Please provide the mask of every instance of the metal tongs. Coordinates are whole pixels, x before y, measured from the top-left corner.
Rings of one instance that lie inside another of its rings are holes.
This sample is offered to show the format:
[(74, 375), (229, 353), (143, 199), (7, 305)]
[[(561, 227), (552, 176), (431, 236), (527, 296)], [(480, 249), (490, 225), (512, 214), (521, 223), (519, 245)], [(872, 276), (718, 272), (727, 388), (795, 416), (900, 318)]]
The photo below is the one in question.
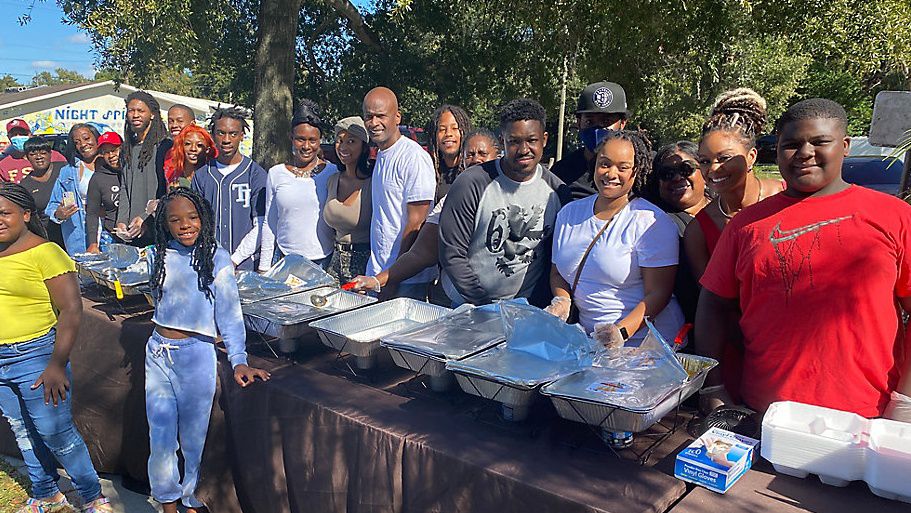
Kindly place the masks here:
[(310, 301), (312, 305), (318, 308), (322, 308), (328, 304), (328, 298), (331, 296), (341, 292), (350, 290), (356, 286), (357, 282), (351, 281), (344, 284), (338, 289), (324, 295), (316, 294), (312, 294), (310, 297)]

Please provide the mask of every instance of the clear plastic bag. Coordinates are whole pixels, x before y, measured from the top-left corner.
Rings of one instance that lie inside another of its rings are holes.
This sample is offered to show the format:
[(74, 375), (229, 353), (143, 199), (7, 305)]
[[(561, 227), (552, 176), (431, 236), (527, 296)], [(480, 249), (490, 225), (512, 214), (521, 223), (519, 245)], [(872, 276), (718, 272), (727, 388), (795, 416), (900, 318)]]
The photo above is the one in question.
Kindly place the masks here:
[(549, 361), (581, 361), (589, 358), (594, 350), (594, 343), (578, 325), (569, 325), (556, 317), (538, 308), (525, 304), (501, 302), (501, 314), (505, 330), (507, 347), (512, 350), (525, 352)]
[[(431, 323), (396, 333), (383, 339), (383, 345), (407, 350), (421, 354), (442, 359), (458, 359), (490, 347), (502, 341), (506, 337), (500, 311), (500, 303), (477, 307), (465, 304)], [(523, 300), (509, 301), (523, 304), (528, 304)]]
[(292, 254), (286, 256), (262, 276), (278, 282), (282, 283), (296, 290), (304, 290), (329, 285), (337, 285), (336, 280), (319, 266), (302, 256)]

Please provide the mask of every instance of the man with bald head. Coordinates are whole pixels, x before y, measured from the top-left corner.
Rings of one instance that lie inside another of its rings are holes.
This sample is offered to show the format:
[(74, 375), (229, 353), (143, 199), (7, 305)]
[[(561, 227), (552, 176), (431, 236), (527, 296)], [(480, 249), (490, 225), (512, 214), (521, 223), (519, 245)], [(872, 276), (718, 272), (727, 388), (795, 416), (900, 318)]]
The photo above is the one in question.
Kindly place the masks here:
[(189, 107), (182, 104), (174, 104), (167, 110), (167, 126), (172, 139), (176, 138), (183, 128), (187, 126), (195, 123), (195, 112)]
[[(401, 135), (398, 126), (401, 120), (397, 98), (389, 88), (377, 87), (368, 92), (363, 101), (363, 116), (370, 139), (379, 148), (373, 173), (372, 186), (371, 253), (366, 274), (374, 276), (389, 268), (397, 258), (411, 247), (432, 205), (436, 189), (436, 176), (430, 155), (416, 142)], [(434, 277), (435, 269), (429, 268), (399, 285), (398, 296), (425, 300), (429, 283)], [(392, 291), (385, 291), (388, 297)]]

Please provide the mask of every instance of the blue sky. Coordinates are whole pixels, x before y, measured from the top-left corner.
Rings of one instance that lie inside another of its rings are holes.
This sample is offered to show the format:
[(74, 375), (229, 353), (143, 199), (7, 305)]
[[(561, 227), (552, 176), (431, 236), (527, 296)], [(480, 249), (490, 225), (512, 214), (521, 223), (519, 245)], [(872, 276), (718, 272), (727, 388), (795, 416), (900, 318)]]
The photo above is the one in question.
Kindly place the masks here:
[(51, 71), (59, 67), (77, 71), (91, 79), (94, 74), (93, 66), (95, 55), (88, 37), (73, 26), (62, 23), (63, 14), (54, 0), (37, 1), (32, 11), (32, 20), (25, 26), (19, 26), (18, 18), (25, 13), (30, 0), (0, 0), (0, 76), (10, 74), (21, 83), (27, 83), (35, 73), (46, 70)]

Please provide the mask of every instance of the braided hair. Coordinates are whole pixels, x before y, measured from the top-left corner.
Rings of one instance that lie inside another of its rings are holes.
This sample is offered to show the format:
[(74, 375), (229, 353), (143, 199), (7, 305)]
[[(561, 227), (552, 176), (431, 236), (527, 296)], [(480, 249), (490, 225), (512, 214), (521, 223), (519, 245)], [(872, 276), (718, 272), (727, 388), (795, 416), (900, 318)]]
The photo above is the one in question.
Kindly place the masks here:
[[(64, 155), (70, 165), (75, 165), (75, 159), (78, 152), (76, 149), (74, 138), (75, 132), (81, 129), (87, 129), (92, 133), (96, 140), (100, 137), (100, 133), (98, 129), (94, 124), (84, 123), (78, 123), (73, 125), (69, 131), (67, 139), (67, 143), (64, 150)], [(78, 156), (82, 157), (81, 154)]]
[(193, 249), (191, 264), (198, 277), (198, 289), (205, 294), (207, 299), (214, 300), (214, 294), (210, 287), (214, 280), (214, 264), (215, 254), (218, 247), (214, 233), (214, 214), (208, 201), (195, 191), (184, 187), (174, 187), (160, 200), (155, 215), (155, 244), (156, 256), (150, 284), (151, 288), (156, 291), (159, 301), (164, 292), (162, 286), (165, 279), (165, 256), (169, 243), (173, 238), (168, 227), (167, 210), (170, 202), (179, 197), (189, 200), (195, 207), (199, 215), (201, 227), (198, 237)]
[(607, 134), (595, 149), (595, 154), (598, 155), (608, 141), (615, 140), (621, 140), (629, 142), (632, 146), (634, 150), (634, 182), (631, 191), (632, 197), (641, 197), (645, 190), (648, 177), (651, 173), (652, 168), (651, 147), (651, 143), (645, 132), (641, 130), (610, 130)]
[(34, 198), (28, 190), (21, 185), (10, 182), (4, 182), (0, 181), (0, 196), (6, 199), (31, 214), (29, 221), (27, 223), (27, 229), (42, 238), (47, 239), (47, 232), (39, 217), (39, 211)]
[[(448, 104), (444, 104), (435, 110), (426, 128), (429, 138), (429, 149), (439, 181), (440, 177), (440, 164), (442, 160), (437, 143), (437, 134), (439, 129), (441, 116), (447, 112), (452, 114), (458, 126), (460, 134), (460, 146), (458, 152), (460, 157), (467, 141), (466, 135), (472, 131), (472, 125), (468, 115), (465, 110), (460, 107)], [(459, 158), (459, 170), (464, 169), (464, 164), (461, 158)]]
[(210, 122), (209, 129), (210, 133), (214, 135), (216, 131), (215, 127), (218, 120), (225, 118), (230, 118), (240, 121), (245, 134), (249, 129), (249, 124), (247, 120), (247, 112), (239, 106), (235, 105), (230, 107), (221, 107), (215, 110), (210, 117)]
[[(126, 105), (135, 100), (143, 102), (148, 108), (152, 115), (149, 128), (139, 153), (139, 166), (143, 166), (153, 158), (157, 145), (168, 137), (169, 133), (161, 118), (161, 110), (158, 101), (151, 95), (144, 91), (140, 90), (129, 94), (125, 100)], [(124, 124), (124, 143), (121, 148), (123, 162), (130, 163), (137, 137), (128, 123)]]
[(747, 148), (753, 148), (758, 135), (762, 133), (766, 121), (767, 111), (766, 100), (753, 90), (748, 88), (739, 88), (722, 93), (717, 97), (709, 117), (702, 126), (702, 135), (703, 139), (710, 132), (721, 130), (732, 132), (739, 135)]

